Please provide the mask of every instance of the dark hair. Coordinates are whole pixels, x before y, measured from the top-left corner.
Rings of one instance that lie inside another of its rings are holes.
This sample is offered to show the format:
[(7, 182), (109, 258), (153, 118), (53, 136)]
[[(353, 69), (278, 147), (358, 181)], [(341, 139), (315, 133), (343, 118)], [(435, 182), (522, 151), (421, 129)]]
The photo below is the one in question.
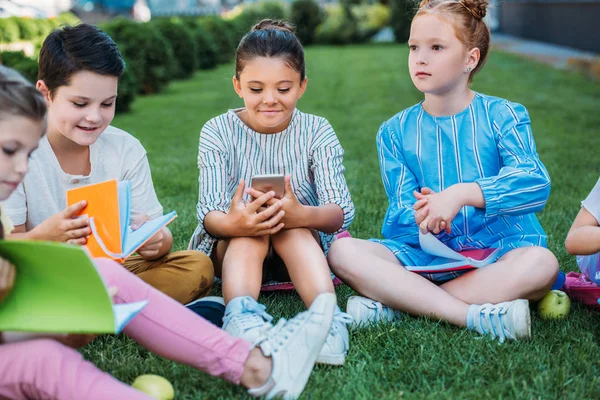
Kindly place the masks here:
[(38, 79), (43, 80), (51, 93), (59, 87), (69, 85), (71, 76), (80, 71), (88, 71), (103, 75), (120, 77), (124, 71), (125, 63), (116, 44), (110, 36), (95, 26), (87, 24), (81, 24), (74, 26), (68, 26), (54, 30), (45, 39), (40, 52), (39, 59)]
[(305, 68), (304, 50), (291, 25), (285, 21), (265, 19), (256, 24), (242, 39), (237, 47), (236, 56), (236, 69), (235, 74), (238, 79), (247, 62), (258, 57), (283, 57), (287, 65), (299, 73), (301, 82), (306, 77)]
[(421, 15), (432, 14), (448, 18), (450, 22), (454, 25), (456, 36), (468, 49), (478, 48), (480, 51), (479, 63), (470, 74), (468, 82), (472, 81), (474, 75), (483, 68), (486, 61), (490, 45), (490, 31), (484, 20), (489, 4), (489, 0), (422, 0), (416, 13), (415, 18)]

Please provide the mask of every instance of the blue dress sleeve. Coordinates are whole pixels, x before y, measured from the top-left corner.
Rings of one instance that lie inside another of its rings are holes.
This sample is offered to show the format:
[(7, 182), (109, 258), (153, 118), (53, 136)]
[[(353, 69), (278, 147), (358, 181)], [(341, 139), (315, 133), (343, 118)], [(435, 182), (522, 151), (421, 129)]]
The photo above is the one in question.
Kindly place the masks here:
[(407, 165), (403, 155), (401, 144), (387, 122), (382, 124), (377, 135), (377, 145), (380, 167), (383, 183), (389, 203), (382, 227), (382, 233), (384, 237), (389, 239), (393, 238), (411, 245), (418, 246), (418, 227), (415, 220), (415, 213), (413, 206), (416, 200), (413, 194), (413, 190), (419, 190), (419, 185), (414, 175)]
[(492, 122), (499, 154), (502, 160), (502, 166), (497, 175), (483, 178), (476, 180), (482, 190), (486, 205), (486, 217), (493, 217), (504, 215), (519, 215), (538, 212), (544, 208), (550, 193), (550, 178), (536, 151), (536, 146), (532, 135), (529, 115), (525, 107), (516, 103), (505, 102), (497, 112), (498, 118)]

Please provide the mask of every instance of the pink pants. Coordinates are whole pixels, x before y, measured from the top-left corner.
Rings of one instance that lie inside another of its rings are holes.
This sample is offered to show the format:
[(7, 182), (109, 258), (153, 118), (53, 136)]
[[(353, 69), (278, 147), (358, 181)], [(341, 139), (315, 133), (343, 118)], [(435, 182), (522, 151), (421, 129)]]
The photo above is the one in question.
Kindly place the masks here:
[[(143, 311), (131, 320), (124, 332), (137, 342), (158, 355), (192, 366), (209, 374), (238, 384), (251, 349), (251, 343), (232, 337), (147, 284), (118, 264), (108, 259), (97, 259), (96, 264), (107, 287), (116, 286), (120, 290), (114, 299), (114, 303), (121, 303), (148, 300), (148, 304)], [(149, 400), (150, 397), (122, 383), (83, 359), (78, 352), (51, 339), (39, 339), (22, 342), (0, 345), (0, 398), (19, 399), (104, 400), (108, 399)]]

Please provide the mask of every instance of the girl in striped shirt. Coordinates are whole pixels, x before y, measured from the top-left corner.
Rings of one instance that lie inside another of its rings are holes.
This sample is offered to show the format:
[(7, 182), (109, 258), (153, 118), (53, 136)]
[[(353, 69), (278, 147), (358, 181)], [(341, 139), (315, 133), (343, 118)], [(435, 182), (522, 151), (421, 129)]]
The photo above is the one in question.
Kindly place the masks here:
[[(264, 271), (269, 271), (275, 276), (288, 274), (307, 308), (320, 293), (334, 293), (329, 267), (325, 256), (336, 233), (347, 228), (353, 219), (354, 209), (343, 173), (343, 150), (329, 122), (323, 118), (296, 110), (296, 103), (305, 91), (307, 83), (303, 48), (290, 27), (283, 22), (264, 20), (254, 27), (240, 42), (236, 56), (236, 71), (233, 81), (235, 91), (244, 100), (245, 108), (229, 111), (208, 121), (201, 131), (198, 157), (199, 179), (198, 226), (192, 238), (191, 247), (209, 254), (214, 262), (216, 275), (222, 277), (224, 298), (227, 305), (222, 328), (236, 336), (255, 341), (261, 333), (270, 328), (272, 318), (257, 301)], [(337, 307), (327, 340), (316, 362), (343, 365), (349, 345), (346, 324), (350, 318)], [(245, 187), (254, 175), (285, 174), (285, 195), (277, 199), (272, 191), (265, 193)]]
[[(557, 275), (558, 263), (553, 254), (545, 248), (547, 237), (534, 213), (543, 209), (550, 192), (550, 178), (536, 151), (527, 110), (520, 104), (474, 92), (469, 87), (472, 77), (484, 66), (490, 42), (489, 30), (484, 21), (488, 0), (423, 0), (411, 26), (409, 45), (409, 70), (414, 84), (424, 95), (424, 101), (399, 113), (381, 125), (377, 138), (381, 172), (389, 203), (382, 230), (384, 238), (370, 241), (343, 239), (334, 244), (329, 254), (330, 265), (335, 273), (356, 290), (371, 299), (357, 297), (349, 299), (347, 311), (357, 320), (394, 319), (397, 310), (444, 320), (500, 339), (525, 339), (530, 337), (530, 320), (528, 300), (538, 300), (550, 289)], [(419, 230), (424, 234), (431, 233), (454, 251), (499, 247), (496, 262), (486, 267), (465, 273), (416, 274), (408, 271), (401, 266), (426, 266), (434, 258), (420, 248)]]

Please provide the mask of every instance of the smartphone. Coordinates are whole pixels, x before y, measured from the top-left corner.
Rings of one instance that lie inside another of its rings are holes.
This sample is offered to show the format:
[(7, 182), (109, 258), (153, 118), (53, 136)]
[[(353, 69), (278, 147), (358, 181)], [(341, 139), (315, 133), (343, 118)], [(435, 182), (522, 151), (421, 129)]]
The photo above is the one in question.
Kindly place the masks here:
[(252, 177), (250, 185), (252, 188), (260, 191), (264, 193), (271, 191), (275, 191), (275, 197), (281, 199), (284, 195), (285, 180), (284, 175), (280, 174), (276, 174), (274, 175), (257, 175)]

